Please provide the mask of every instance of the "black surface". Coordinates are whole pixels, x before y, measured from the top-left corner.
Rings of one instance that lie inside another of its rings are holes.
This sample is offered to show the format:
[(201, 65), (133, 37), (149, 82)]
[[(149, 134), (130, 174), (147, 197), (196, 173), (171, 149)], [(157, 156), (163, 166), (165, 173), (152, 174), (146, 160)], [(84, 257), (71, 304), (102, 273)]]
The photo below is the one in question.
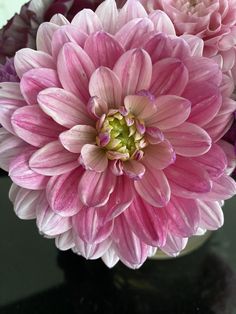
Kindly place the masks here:
[(167, 261), (159, 261), (149, 260), (138, 270), (134, 271), (127, 268), (120, 263), (110, 270), (100, 261), (88, 261), (70, 252), (58, 252), (52, 240), (46, 240), (38, 235), (34, 221), (21, 221), (16, 217), (8, 200), (8, 191), (10, 184), (9, 178), (0, 178), (1, 193), (0, 202), (1, 207), (0, 234), (0, 314), (52, 314), (67, 313), (71, 314), (98, 313), (105, 314), (122, 313), (195, 314), (236, 314), (236, 245), (235, 241), (236, 223), (235, 199), (226, 203), (225, 210), (225, 224), (223, 228), (215, 233), (201, 249), (187, 256)]

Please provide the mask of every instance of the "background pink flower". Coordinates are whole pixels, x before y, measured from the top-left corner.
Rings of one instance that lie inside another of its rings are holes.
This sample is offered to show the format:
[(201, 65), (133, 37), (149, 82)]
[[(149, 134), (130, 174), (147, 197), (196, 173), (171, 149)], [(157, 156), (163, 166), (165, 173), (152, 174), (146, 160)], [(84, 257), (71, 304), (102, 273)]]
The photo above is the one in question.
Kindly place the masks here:
[(137, 0), (128, 0), (121, 10), (117, 10), (115, 0), (106, 0), (94, 12), (88, 9), (79, 12), (70, 22), (62, 15), (55, 15), (51, 21), (40, 25), (37, 35), (37, 50), (23, 49), (16, 53), (15, 67), (21, 83), (0, 83), (0, 123), (4, 126), (0, 131), (0, 163), (2, 168), (8, 171), (13, 183), (10, 194), (16, 214), (23, 219), (35, 219), (40, 232), (47, 237), (55, 238), (57, 247), (63, 250), (69, 249), (89, 259), (102, 258), (109, 267), (115, 265), (119, 259), (129, 267), (136, 268), (141, 266), (148, 256), (153, 255), (158, 247), (169, 255), (177, 255), (185, 246), (190, 236), (219, 228), (223, 224), (222, 201), (235, 194), (235, 183), (226, 173), (227, 157), (221, 147), (216, 143), (232, 125), (235, 102), (229, 98), (232, 92), (232, 82), (227, 75), (223, 74), (215, 61), (202, 56), (202, 41), (196, 37), (181, 38), (175, 36), (174, 26), (164, 12), (156, 11), (148, 15), (143, 6)]

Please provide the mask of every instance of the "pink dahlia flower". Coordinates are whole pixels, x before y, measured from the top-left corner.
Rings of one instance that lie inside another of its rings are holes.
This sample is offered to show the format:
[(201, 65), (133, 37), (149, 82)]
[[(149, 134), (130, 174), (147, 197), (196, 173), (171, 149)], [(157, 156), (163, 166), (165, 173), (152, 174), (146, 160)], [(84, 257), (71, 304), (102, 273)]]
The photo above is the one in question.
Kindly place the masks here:
[(235, 60), (235, 52), (234, 47), (236, 43), (236, 4), (235, 0), (141, 0), (148, 10), (152, 11), (155, 9), (162, 9), (169, 16), (175, 27), (177, 35), (188, 34), (196, 35), (203, 39), (205, 44), (204, 51), (204, 55), (210, 57), (218, 55), (217, 59), (222, 65), (224, 71), (230, 70), (234, 64)]
[(190, 236), (219, 228), (223, 223), (222, 200), (229, 198), (236, 193), (235, 182), (226, 174), (227, 160), (226, 155), (216, 141), (222, 137), (232, 123), (235, 102), (228, 97), (232, 91), (231, 81), (220, 70), (215, 62), (202, 56), (202, 45), (198, 38), (192, 37), (187, 41), (175, 36), (173, 25), (164, 12), (156, 11), (149, 15), (137, 0), (128, 0), (121, 10), (117, 10), (115, 0), (106, 0), (94, 12), (87, 9), (78, 13), (70, 23), (61, 15), (54, 16), (51, 21), (40, 26), (37, 35), (37, 50), (23, 49), (16, 53), (15, 67), (21, 83), (1, 83), (0, 88), (0, 123), (4, 126), (1, 130), (0, 161), (2, 168), (8, 171), (13, 183), (10, 194), (16, 214), (23, 219), (35, 219), (40, 232), (46, 237), (55, 238), (57, 247), (63, 250), (71, 248), (75, 252), (89, 259), (102, 258), (110, 268), (120, 259), (128, 267), (136, 268), (141, 266), (148, 256), (153, 255), (158, 248), (170, 255), (176, 255), (184, 248)]

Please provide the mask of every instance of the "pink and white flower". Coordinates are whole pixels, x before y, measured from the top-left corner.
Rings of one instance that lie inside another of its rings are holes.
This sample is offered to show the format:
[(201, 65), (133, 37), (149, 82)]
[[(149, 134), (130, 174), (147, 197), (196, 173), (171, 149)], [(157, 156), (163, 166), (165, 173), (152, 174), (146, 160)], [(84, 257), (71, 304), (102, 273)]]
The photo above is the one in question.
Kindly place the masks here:
[(37, 35), (37, 50), (23, 49), (16, 54), (15, 67), (21, 83), (0, 83), (0, 123), (4, 126), (0, 131), (0, 163), (2, 168), (8, 171), (13, 183), (10, 194), (16, 214), (23, 219), (35, 219), (40, 232), (47, 237), (55, 238), (57, 247), (63, 250), (72, 248), (75, 252), (89, 259), (102, 258), (110, 268), (120, 259), (127, 267), (138, 268), (158, 248), (171, 255), (176, 255), (184, 248), (189, 237), (203, 230), (214, 230), (223, 225), (223, 213), (220, 205), (222, 200), (229, 198), (236, 193), (235, 183), (226, 173), (227, 159), (221, 147), (215, 143), (222, 137), (232, 124), (235, 102), (228, 97), (232, 91), (231, 81), (221, 71), (216, 62), (202, 56), (202, 46), (199, 38), (192, 37), (190, 42), (176, 36), (173, 25), (163, 12), (155, 11), (149, 15), (137, 0), (128, 0), (121, 10), (117, 9), (115, 0), (105, 0), (96, 11), (84, 10), (78, 13), (70, 23), (60, 15), (53, 17), (52, 21), (41, 25)]

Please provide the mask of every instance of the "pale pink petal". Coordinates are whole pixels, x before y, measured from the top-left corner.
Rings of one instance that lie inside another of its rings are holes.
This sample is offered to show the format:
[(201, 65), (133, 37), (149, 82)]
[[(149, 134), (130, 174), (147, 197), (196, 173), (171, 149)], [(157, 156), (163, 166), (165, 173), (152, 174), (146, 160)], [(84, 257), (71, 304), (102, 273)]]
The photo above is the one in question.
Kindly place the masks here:
[(13, 159), (9, 167), (9, 175), (14, 183), (24, 188), (34, 190), (40, 190), (45, 188), (48, 181), (48, 178), (42, 175), (35, 172), (29, 165), (29, 160), (34, 152), (35, 152), (35, 149), (29, 148), (27, 148), (19, 155)]
[(89, 84), (89, 90), (91, 97), (96, 96), (101, 99), (107, 103), (109, 107), (114, 108), (118, 108), (122, 103), (121, 104), (122, 99), (122, 95), (121, 82), (118, 77), (113, 71), (106, 67), (99, 67), (92, 75)]
[(7, 82), (3, 82), (5, 83), (0, 83), (0, 104), (1, 108), (0, 113), (0, 124), (9, 132), (13, 134), (15, 134), (11, 122), (11, 117), (14, 111), (19, 108), (26, 105), (26, 103), (20, 91), (20, 87), (19, 83)]
[(189, 34), (184, 34), (180, 36), (182, 38), (187, 42), (190, 48), (191, 52), (191, 56), (201, 57), (203, 54), (204, 45), (204, 41), (200, 38), (197, 36)]
[(96, 144), (96, 136), (97, 132), (96, 129), (90, 126), (84, 125), (76, 125), (71, 129), (60, 134), (60, 140), (63, 146), (69, 151), (73, 153), (80, 153), (82, 148), (85, 144)]
[(163, 207), (169, 202), (171, 193), (169, 184), (167, 179), (165, 175), (162, 170), (157, 170), (149, 165), (146, 165), (146, 170), (145, 174), (141, 180), (137, 181), (135, 181), (134, 185), (136, 190), (141, 197), (147, 202), (151, 205), (155, 207)]
[(117, 255), (123, 263), (127, 266), (135, 269), (140, 267), (146, 259), (148, 255), (148, 251), (149, 247), (134, 234), (131, 230), (125, 219), (124, 215), (120, 215), (120, 216), (116, 218), (112, 235), (113, 246)]
[(188, 70), (187, 69), (183, 62), (178, 59), (172, 58), (166, 58), (160, 61), (159, 61), (153, 65), (153, 73), (150, 87), (150, 91), (153, 95), (157, 96), (162, 95), (181, 95), (187, 85), (189, 78)]
[(36, 217), (36, 207), (38, 203), (41, 198), (43, 192), (41, 191), (33, 191), (28, 189), (20, 188), (19, 188), (15, 198), (14, 201), (14, 210), (17, 216), (21, 219), (27, 220), (30, 219), (35, 219)]
[(183, 61), (188, 57), (191, 56), (191, 52), (190, 47), (186, 41), (182, 38), (174, 36), (172, 37), (171, 38), (171, 55), (174, 59), (175, 58), (179, 59)]
[(236, 161), (235, 150), (234, 145), (231, 144), (224, 140), (221, 140), (216, 143), (223, 149), (223, 150), (227, 159), (227, 167), (226, 172), (227, 174), (231, 174), (233, 172), (236, 167)]
[(109, 169), (105, 170), (107, 171), (101, 173), (93, 171), (87, 170), (83, 175), (80, 181), (78, 191), (81, 200), (83, 204), (89, 207), (97, 207), (102, 206), (106, 204), (111, 194), (114, 190), (116, 183), (116, 176), (111, 173)]
[(133, 159), (123, 162), (123, 169), (125, 174), (130, 178), (136, 180), (141, 180), (145, 173), (145, 166), (141, 163), (135, 160), (131, 160)]
[(178, 237), (174, 235), (169, 232), (167, 235), (166, 243), (164, 247), (161, 248), (161, 250), (165, 253), (170, 256), (176, 256), (186, 247), (188, 240), (188, 238)]
[(187, 237), (191, 236), (196, 233), (197, 229), (198, 229), (200, 217), (199, 208), (194, 200), (177, 197), (172, 196), (170, 201), (165, 208), (168, 219), (168, 230), (173, 234), (180, 237)]
[(121, 43), (123, 47), (127, 50), (134, 48), (139, 48), (140, 46), (141, 48), (144, 43), (144, 37), (146, 41), (153, 33), (153, 28), (154, 30), (153, 23), (147, 18), (138, 18), (130, 21), (126, 24), (116, 33), (115, 37), (117, 41)]
[(104, 31), (109, 32), (107, 33), (113, 34), (115, 33), (117, 28), (118, 12), (117, 6), (115, 0), (106, 0), (108, 1), (103, 1), (98, 7), (95, 12), (96, 14), (99, 18), (102, 24)]
[(54, 237), (59, 235), (71, 229), (71, 219), (67, 217), (63, 217), (59, 215), (52, 211), (46, 199), (46, 195), (43, 195), (37, 205), (36, 210), (36, 217), (37, 215), (36, 223), (40, 233), (48, 237)]
[(48, 116), (37, 106), (26, 106), (20, 108), (16, 110), (12, 116), (11, 120), (15, 133), (22, 139), (26, 142), (36, 147), (41, 147), (45, 145), (54, 140), (58, 139), (59, 134), (65, 129), (56, 123)]
[(135, 94), (139, 91), (144, 90), (148, 90), (150, 85), (152, 73), (152, 63), (150, 57), (146, 51), (141, 49), (133, 49), (123, 54), (117, 62), (114, 67), (114, 71), (120, 79), (122, 86), (124, 96), (129, 95)]
[(80, 167), (79, 168), (58, 176), (51, 177), (47, 185), (46, 192), (47, 199), (52, 210), (56, 213), (64, 217), (74, 216), (83, 206), (80, 201), (78, 193), (78, 187), (79, 179), (84, 172), (84, 168)]
[(74, 26), (78, 29), (88, 34), (94, 33), (94, 32), (102, 30), (102, 24), (99, 18), (98, 17), (92, 10), (88, 9), (83, 9), (83, 10), (76, 14), (71, 23)]
[(204, 194), (210, 191), (212, 187), (212, 182), (206, 170), (202, 168), (192, 160), (189, 163), (189, 160), (183, 157), (178, 156), (175, 163), (171, 165), (165, 169), (165, 173), (171, 186), (171, 191), (176, 195), (183, 197), (191, 198), (197, 195)]
[(154, 35), (153, 36), (153, 37), (144, 43), (143, 47), (149, 54), (151, 58), (153, 64), (154, 64), (164, 58), (167, 58), (171, 56), (171, 41), (169, 37), (163, 33), (159, 33)]
[(65, 90), (58, 88), (48, 88), (39, 93), (37, 100), (42, 110), (55, 121), (60, 124), (68, 128), (71, 128), (79, 124), (91, 124), (92, 121), (88, 114), (85, 106), (78, 97), (71, 93)]
[(157, 32), (164, 33), (170, 35), (176, 35), (175, 29), (173, 24), (171, 20), (168, 15), (164, 12), (160, 10), (155, 10), (154, 12), (149, 15), (150, 20), (153, 22), (155, 31)]
[(93, 62), (96, 68), (100, 66), (104, 66), (109, 68), (113, 68), (113, 67), (116, 62), (124, 52), (124, 48), (120, 45), (120, 41), (118, 41), (109, 34), (101, 31), (100, 32), (94, 33), (89, 36), (85, 43), (84, 49)]
[(35, 152), (30, 159), (29, 164), (30, 164), (30, 168), (39, 174), (42, 174), (46, 176), (51, 176), (60, 175), (76, 168), (79, 166), (78, 160), (78, 155), (69, 152), (61, 145), (59, 141), (55, 141), (46, 145), (40, 149)]
[(65, 43), (71, 42), (76, 44), (84, 48), (84, 44), (87, 38), (87, 34), (82, 31), (78, 30), (77, 27), (70, 25), (66, 25), (61, 27), (53, 34), (52, 43), (51, 42), (52, 47), (52, 55), (54, 59), (55, 60), (56, 60), (61, 49)]
[(13, 159), (26, 149), (27, 145), (22, 140), (15, 136), (10, 133), (2, 127), (0, 129), (0, 166), (3, 170), (8, 171), (9, 171), (9, 166)]
[(29, 105), (33, 105), (37, 104), (37, 97), (39, 93), (40, 92), (45, 89), (51, 87), (60, 87), (61, 85), (57, 75), (56, 71), (52, 69), (42, 68), (36, 68), (38, 69), (34, 69), (30, 70), (24, 74), (21, 80), (20, 85), (21, 90), (22, 94)]
[(23, 75), (23, 74), (32, 69), (39, 68), (50, 68), (54, 69), (55, 68), (55, 64), (52, 57), (48, 54), (42, 51), (37, 51), (32, 49), (26, 48), (25, 48), (16, 52), (16, 54), (14, 58), (14, 64), (17, 74), (21, 79)]
[(106, 153), (102, 148), (97, 146), (98, 145), (87, 144), (83, 146), (81, 150), (81, 156), (83, 164), (84, 165), (86, 169), (92, 170), (97, 172), (101, 172), (105, 171), (108, 165), (108, 159), (106, 155)]
[(108, 105), (105, 101), (100, 98), (99, 98), (96, 96), (92, 97), (91, 97), (87, 105), (88, 112), (90, 113), (91, 117), (96, 118), (100, 118), (102, 115), (107, 113), (108, 111)]
[(55, 32), (55, 31), (59, 29), (59, 25), (57, 25), (53, 23), (47, 22), (43, 22), (39, 27), (37, 33), (36, 42), (37, 50), (45, 52), (50, 55), (52, 55), (52, 49), (51, 44), (53, 35)]
[(148, 97), (144, 96), (135, 95), (125, 96), (124, 102), (125, 108), (134, 115), (139, 119), (143, 120), (146, 122), (149, 118), (150, 120), (152, 116), (156, 114), (157, 110), (156, 103), (150, 100)]
[(147, 17), (147, 14), (144, 8), (139, 1), (135, 0), (127, 0), (126, 2), (119, 12), (119, 14), (117, 24), (117, 29), (121, 29), (120, 28), (131, 20), (137, 18), (143, 18)]
[(116, 253), (114, 249), (111, 244), (111, 247), (106, 251), (102, 257), (101, 257), (103, 261), (106, 265), (107, 267), (111, 268), (115, 266), (119, 260), (119, 258)]
[(188, 118), (191, 111), (191, 103), (186, 99), (178, 96), (170, 95), (165, 95), (156, 98), (155, 102), (156, 106), (156, 114), (151, 114), (149, 118), (145, 121), (147, 126), (156, 127), (160, 128), (162, 131), (165, 130), (176, 127), (180, 125)]
[(174, 148), (175, 152), (179, 155), (187, 157), (192, 157), (199, 156), (207, 152), (211, 147), (212, 141), (210, 137), (207, 132), (198, 126), (192, 123), (184, 122), (183, 124), (175, 128), (167, 130), (165, 133), (165, 137), (169, 140)]
[(73, 43), (66, 43), (60, 51), (57, 62), (57, 67), (59, 78), (64, 89), (71, 92), (77, 96), (86, 103), (89, 100), (88, 85), (90, 77), (95, 70), (94, 64), (93, 63), (85, 51), (79, 46)]
[(153, 168), (158, 169), (163, 169), (175, 162), (176, 157), (175, 152), (171, 144), (166, 140), (164, 140), (164, 141), (156, 145), (148, 145), (144, 150), (144, 157), (142, 161), (143, 161), (144, 165), (146, 165), (146, 163), (151, 164)]
[(55, 242), (56, 247), (60, 250), (65, 251), (70, 249), (74, 247), (75, 245), (73, 237), (73, 233), (72, 230), (68, 230), (67, 232), (63, 233), (56, 237)]
[(111, 244), (111, 240), (109, 239), (107, 239), (100, 243), (96, 244), (90, 244), (84, 241), (77, 236), (75, 235), (74, 234), (75, 246), (72, 250), (76, 253), (80, 255), (81, 255), (87, 259), (89, 259), (93, 260), (102, 257), (109, 248)]
[(73, 228), (78, 237), (84, 241), (91, 244), (96, 244), (102, 242), (107, 239), (110, 235), (113, 229), (113, 221), (108, 221), (110, 222), (104, 223), (104, 221), (103, 216), (99, 213), (100, 208), (89, 207), (84, 207), (77, 215), (73, 217)]
[(168, 228), (167, 225), (167, 219), (166, 214), (164, 208), (156, 208), (145, 202), (141, 197), (137, 195), (129, 207), (124, 213), (125, 217), (130, 229), (137, 235), (139, 239), (149, 245), (156, 246), (161, 246), (165, 245), (166, 237)]
[(209, 230), (216, 230), (222, 226), (224, 222), (224, 215), (222, 210), (221, 207), (218, 202), (210, 202), (197, 200), (197, 203), (200, 210), (200, 224), (199, 224), (201, 228)]
[(66, 25), (70, 24), (70, 23), (65, 16), (59, 13), (60, 14), (54, 14), (50, 20), (49, 22), (53, 23), (60, 26)]
[[(194, 160), (195, 162), (199, 163), (199, 166), (207, 170), (209, 174), (212, 179), (216, 179), (222, 175), (225, 171), (227, 166), (227, 160), (226, 156), (224, 152), (220, 146), (216, 144), (213, 144), (208, 152), (198, 157), (195, 157)], [(234, 157), (235, 159), (235, 154)]]

